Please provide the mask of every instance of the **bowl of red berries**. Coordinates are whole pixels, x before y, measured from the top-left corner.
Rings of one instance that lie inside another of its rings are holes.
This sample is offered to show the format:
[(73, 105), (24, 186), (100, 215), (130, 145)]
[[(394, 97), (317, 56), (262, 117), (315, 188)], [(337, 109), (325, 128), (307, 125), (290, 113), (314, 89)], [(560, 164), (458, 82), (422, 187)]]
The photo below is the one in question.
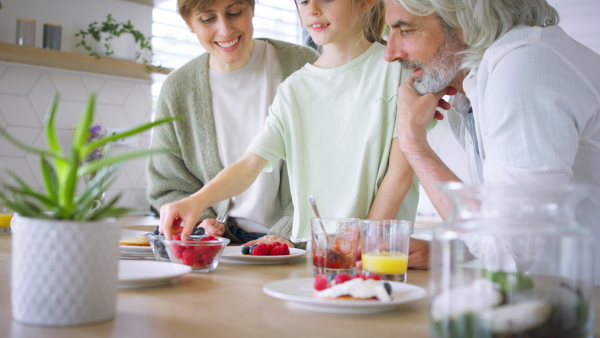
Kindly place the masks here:
[(193, 272), (199, 272), (201, 273), (213, 271), (217, 266), (224, 248), (229, 244), (230, 240), (226, 238), (210, 236), (210, 235), (189, 237), (187, 241), (182, 241), (180, 235), (175, 235), (172, 240), (161, 239), (166, 249), (168, 255), (171, 262), (190, 266)]

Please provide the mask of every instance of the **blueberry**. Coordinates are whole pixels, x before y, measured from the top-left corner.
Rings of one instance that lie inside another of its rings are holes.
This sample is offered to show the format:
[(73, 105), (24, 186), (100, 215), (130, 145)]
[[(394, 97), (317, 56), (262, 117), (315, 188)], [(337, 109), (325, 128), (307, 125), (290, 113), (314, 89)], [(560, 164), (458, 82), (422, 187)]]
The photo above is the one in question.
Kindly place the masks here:
[(391, 296), (392, 292), (392, 288), (390, 284), (386, 282), (383, 283), (383, 284), (388, 294)]
[(241, 246), (241, 253), (245, 255), (250, 255), (250, 248), (252, 247), (248, 246)]
[(157, 249), (159, 250), (157, 251), (160, 257), (164, 258), (169, 259), (169, 257), (165, 247), (163, 246)]
[(334, 273), (332, 273), (328, 275), (327, 278), (329, 282), (332, 282), (335, 278), (336, 274)]
[(250, 253), (249, 253), (251, 256), (254, 249), (258, 244), (253, 244), (255, 245), (250, 246), (250, 251), (249, 249)]
[(205, 229), (202, 227), (198, 227), (194, 228), (194, 229), (192, 233), (192, 235), (204, 235), (205, 233)]
[(156, 227), (152, 233), (154, 235), (159, 235), (159, 226), (156, 226)]

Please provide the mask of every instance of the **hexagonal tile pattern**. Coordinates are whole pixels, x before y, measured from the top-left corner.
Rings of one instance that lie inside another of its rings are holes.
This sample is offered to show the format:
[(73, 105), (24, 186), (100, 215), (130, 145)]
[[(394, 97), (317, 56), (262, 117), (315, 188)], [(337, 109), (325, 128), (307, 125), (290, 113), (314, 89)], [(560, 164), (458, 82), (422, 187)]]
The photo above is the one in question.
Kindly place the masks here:
[(70, 130), (76, 126), (80, 118), (82, 113), (85, 106), (85, 103), (81, 101), (71, 101), (61, 100), (58, 109), (56, 116), (56, 127), (62, 129), (70, 129)]
[(12, 180), (6, 171), (9, 170), (19, 175), (20, 178), (28, 184), (37, 187), (37, 181), (34, 176), (34, 174), (31, 170), (28, 164), (24, 158), (8, 157), (0, 157), (2, 160), (0, 163), (0, 180), (11, 182)]
[(50, 77), (55, 86), (57, 90), (61, 94), (61, 98), (65, 100), (83, 101), (87, 100), (88, 93), (81, 79), (81, 76), (73, 74), (67, 73), (50, 73)]
[[(47, 147), (42, 128), (48, 108), (55, 94), (61, 91), (61, 97), (56, 118), (57, 133), (63, 150), (68, 153), (73, 134), (73, 128), (78, 122), (85, 105), (89, 93), (94, 91), (98, 93), (96, 122), (105, 128), (126, 129), (151, 120), (153, 100), (152, 92), (156, 85), (137, 80), (82, 73), (14, 65), (0, 62), (0, 124), (5, 127), (23, 143), (38, 148)], [(116, 181), (107, 193), (110, 197), (123, 192), (121, 205), (143, 211), (149, 210), (145, 195), (147, 182), (145, 173), (146, 159), (140, 159), (125, 164), (116, 177)], [(14, 147), (4, 138), (0, 137), (0, 178), (4, 179), (8, 177), (3, 169), (8, 168), (22, 176), (25, 181), (36, 189), (41, 189), (43, 184), (39, 170), (39, 156)], [(148, 148), (150, 143), (151, 133), (147, 132), (138, 136), (139, 148)], [(114, 145), (112, 151), (115, 154), (137, 150), (126, 146)]]
[(3, 93), (19, 95), (27, 95), (43, 72), (35, 68), (12, 66), (3, 73), (0, 79), (0, 93)]
[[(27, 146), (32, 146), (38, 136), (41, 132), (41, 128), (31, 128), (12, 126), (8, 126), (6, 129), (10, 134), (20, 142)], [(10, 143), (4, 136), (0, 141), (0, 157), (25, 157), (26, 151), (16, 147)]]
[(83, 82), (88, 93), (88, 94), (92, 92), (99, 93), (106, 80), (103, 78), (91, 76), (81, 76), (81, 78)]
[(96, 104), (96, 120), (106, 129), (120, 129), (131, 128), (132, 124), (129, 119), (123, 106), (100, 104)]
[(27, 97), (23, 96), (0, 94), (0, 111), (2, 111), (3, 116), (6, 121), (8, 126), (33, 127), (41, 128), (42, 123), (36, 114), (34, 109)]
[[(43, 73), (40, 77), (30, 92), (28, 97), (40, 121), (44, 122), (44, 120), (53, 98), (57, 92), (56, 88), (47, 73)], [(60, 110), (60, 104), (59, 107)]]
[(136, 126), (150, 121), (151, 107), (151, 102), (147, 98), (142, 92), (140, 86), (135, 86), (132, 90), (124, 105), (128, 115), (131, 119), (131, 121), (135, 127)]
[(126, 101), (131, 91), (135, 84), (123, 81), (111, 80), (107, 80), (102, 87), (98, 95), (98, 103), (107, 104), (119, 105), (123, 105)]

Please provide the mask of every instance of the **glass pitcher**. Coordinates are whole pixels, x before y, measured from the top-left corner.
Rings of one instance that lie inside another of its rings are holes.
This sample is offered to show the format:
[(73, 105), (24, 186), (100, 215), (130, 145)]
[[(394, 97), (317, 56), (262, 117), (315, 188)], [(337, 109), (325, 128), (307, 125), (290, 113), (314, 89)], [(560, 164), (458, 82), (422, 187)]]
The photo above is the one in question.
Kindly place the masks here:
[(431, 330), (433, 337), (591, 337), (593, 320), (593, 244), (591, 235), (576, 222), (575, 215), (576, 206), (590, 191), (584, 187), (571, 185), (550, 187), (506, 186), (471, 186), (458, 183), (447, 183), (440, 188), (450, 199), (454, 208), (450, 219), (434, 229), (431, 252), (430, 307)]

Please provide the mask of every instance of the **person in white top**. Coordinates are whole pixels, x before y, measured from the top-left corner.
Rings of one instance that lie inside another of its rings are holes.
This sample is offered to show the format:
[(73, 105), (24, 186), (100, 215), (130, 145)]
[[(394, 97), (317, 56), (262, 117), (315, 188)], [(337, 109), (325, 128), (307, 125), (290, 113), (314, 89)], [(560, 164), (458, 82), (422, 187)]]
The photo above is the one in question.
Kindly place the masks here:
[[(406, 68), (413, 70), (413, 74), (398, 90), (397, 132), (400, 148), (414, 169), (428, 195), (442, 217), (446, 218), (450, 211), (450, 203), (438, 189), (437, 183), (460, 180), (438, 157), (426, 141), (426, 126), (434, 119), (444, 118), (436, 108), (446, 109), (451, 128), (467, 152), (471, 183), (500, 184), (559, 184), (574, 183), (592, 187), (592, 194), (578, 207), (577, 220), (594, 234), (596, 242), (600, 242), (600, 56), (571, 38), (558, 25), (559, 15), (545, 0), (513, 1), (421, 0), (386, 0), (386, 22), (391, 27), (385, 57), (388, 62), (398, 61)], [(600, 282), (600, 260), (596, 260), (596, 284)], [(451, 95), (449, 102), (442, 98)]]

